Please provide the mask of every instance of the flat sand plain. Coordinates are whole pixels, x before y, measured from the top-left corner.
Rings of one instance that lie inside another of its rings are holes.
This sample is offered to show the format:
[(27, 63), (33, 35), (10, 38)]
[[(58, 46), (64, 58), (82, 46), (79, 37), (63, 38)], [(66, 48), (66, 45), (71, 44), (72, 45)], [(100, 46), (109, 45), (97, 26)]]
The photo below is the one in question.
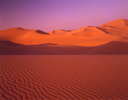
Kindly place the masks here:
[(0, 92), (0, 100), (128, 100), (128, 56), (126, 55), (1, 55), (0, 58), (0, 87), (1, 85)]

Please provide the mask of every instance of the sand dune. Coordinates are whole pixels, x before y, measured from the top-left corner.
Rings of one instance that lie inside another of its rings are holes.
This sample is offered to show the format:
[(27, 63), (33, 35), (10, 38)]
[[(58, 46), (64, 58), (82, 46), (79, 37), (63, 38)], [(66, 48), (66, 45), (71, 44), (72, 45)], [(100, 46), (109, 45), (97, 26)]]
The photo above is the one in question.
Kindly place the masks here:
[(10, 41), (17, 38), (17, 39), (21, 37), (26, 34), (26, 33), (31, 31), (31, 30), (20, 28), (9, 28), (11, 29), (1, 30), (0, 33), (0, 40), (6, 41)]
[[(73, 35), (48, 35), (40, 34), (34, 31), (30, 31), (26, 33), (20, 34), (18, 32), (18, 36), (10, 36), (12, 37), (6, 36), (1, 30), (0, 35), (1, 33), (1, 38), (0, 40), (3, 41), (9, 41), (20, 44), (27, 45), (36, 45), (49, 43), (61, 45), (67, 45), (82, 46), (96, 46), (101, 45), (106, 43), (117, 39), (121, 37), (119, 36), (117, 36), (109, 34), (110, 35), (106, 34), (103, 34), (99, 36), (94, 37), (90, 36)], [(16, 32), (15, 34), (17, 34)], [(100, 41), (101, 40), (103, 41)]]
[[(124, 19), (119, 19), (96, 27), (92, 26), (86, 26), (79, 29), (73, 30), (56, 30), (47, 33), (40, 30), (34, 30), (19, 28), (14, 28), (3, 30), (0, 31), (0, 39), (2, 47), (1, 48), (1, 54), (14, 54), (15, 50), (17, 52), (16, 54), (22, 54), (21, 51), (22, 49), (24, 53), (23, 54), (46, 54), (88, 54), (88, 52), (92, 54), (99, 54), (100, 51), (102, 55), (103, 54), (111, 54), (110, 51), (112, 50), (114, 54), (117, 54), (117, 53), (122, 54), (127, 54), (127, 52), (125, 51), (124, 50), (127, 50), (126, 48), (128, 40), (128, 20)], [(22, 45), (17, 45), (16, 47), (6, 46), (4, 46), (4, 44), (8, 45), (8, 42), (1, 42), (3, 41), (8, 41), (12, 44), (13, 43), (20, 44)], [(108, 48), (107, 47), (110, 49), (106, 52), (104, 48)], [(119, 47), (114, 46), (114, 43), (116, 46), (119, 41)], [(50, 46), (47, 44), (56, 44), (56, 46), (50, 45)], [(8, 51), (12, 52), (14, 53), (8, 53)], [(121, 51), (121, 47), (124, 49), (123, 51), (122, 49)], [(95, 48), (98, 48), (94, 50), (91, 50)], [(120, 50), (118, 50), (114, 49), (116, 48)], [(30, 50), (30, 53), (27, 52)], [(115, 53), (114, 52), (114, 50), (116, 50)], [(97, 51), (98, 49), (99, 51), (99, 52)]]
[(95, 37), (105, 34), (101, 29), (100, 31), (97, 27), (91, 26), (87, 26), (79, 29), (73, 30), (54, 30), (50, 32), (48, 32), (49, 34), (54, 35), (78, 35), (90, 37)]
[(0, 41), (10, 41), (16, 43), (22, 44), (24, 43), (19, 43), (19, 41), (23, 41), (28, 38), (25, 37), (32, 37), (33, 40), (34, 36), (37, 37), (38, 35), (38, 37), (43, 35), (47, 35), (49, 34), (39, 30), (34, 30), (19, 28), (9, 28), (11, 29), (1, 30), (0, 33)]
[(128, 21), (123, 19), (120, 19), (113, 21), (102, 25), (97, 27), (101, 28), (100, 29), (109, 34), (112, 34), (121, 36), (125, 34), (127, 31), (128, 33)]
[(0, 41), (8, 41), (20, 44), (27, 45), (37, 45), (50, 43), (51, 44), (65, 45), (82, 46), (91, 47), (103, 45), (112, 41), (119, 41), (128, 42), (128, 38), (127, 40), (128, 34), (128, 22), (127, 20), (119, 19), (114, 21), (113, 21), (103, 25), (95, 27), (93, 26), (87, 26), (79, 29), (73, 30), (55, 30), (47, 33), (40, 30), (34, 30), (19, 28), (13, 28), (5, 30), (1, 30), (0, 33)]
[(93, 50), (87, 53), (92, 54), (128, 54), (128, 43), (127, 42), (113, 41), (111, 42), (110, 42), (106, 44), (99, 46), (98, 45), (95, 49), (91, 49)]
[(93, 37), (97, 37), (105, 34), (106, 33), (100, 30), (96, 27), (92, 26), (89, 26), (85, 28), (85, 29), (78, 32), (77, 30), (72, 32), (74, 36), (75, 35), (79, 35)]
[(47, 32), (51, 35), (60, 35), (69, 34), (70, 32), (71, 31), (64, 30), (60, 29), (62, 30), (54, 30), (50, 32)]
[(73, 56), (75, 55), (69, 56), (64, 55), (56, 56), (47, 55), (45, 56), (39, 56), (35, 55), (31, 56), (16, 56), (13, 55), (9, 56), (0, 56), (0, 68), (1, 72), (0, 77), (0, 87), (1, 85), (0, 92), (0, 99), (3, 100), (127, 100), (128, 96), (128, 66), (127, 68), (128, 64), (127, 62), (128, 56), (94, 56), (78, 56), (80, 55)]
[(86, 55), (84, 54), (88, 55), (97, 54), (95, 55), (103, 54), (101, 55), (110, 54), (108, 55), (112, 54), (117, 55), (124, 54), (122, 55), (127, 54), (128, 54), (128, 44), (127, 42), (113, 41), (114, 42), (110, 42), (106, 44), (94, 47), (90, 47), (76, 46), (63, 46), (62, 44), (62, 46), (54, 44), (50, 44), (36, 45), (24, 45), (26, 46), (18, 44), (9, 42), (0, 42), (0, 55), (51, 55), (49, 54), (56, 55)]

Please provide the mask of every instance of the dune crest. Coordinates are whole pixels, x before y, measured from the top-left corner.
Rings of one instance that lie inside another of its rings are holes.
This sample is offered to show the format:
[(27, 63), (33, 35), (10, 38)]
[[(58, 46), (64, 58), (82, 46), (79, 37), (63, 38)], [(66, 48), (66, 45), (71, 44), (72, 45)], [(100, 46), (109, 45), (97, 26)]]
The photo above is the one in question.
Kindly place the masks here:
[(121, 36), (125, 34), (127, 31), (128, 33), (128, 21), (124, 19), (118, 19), (116, 20), (111, 22), (98, 26), (98, 28), (109, 34), (112, 34)]

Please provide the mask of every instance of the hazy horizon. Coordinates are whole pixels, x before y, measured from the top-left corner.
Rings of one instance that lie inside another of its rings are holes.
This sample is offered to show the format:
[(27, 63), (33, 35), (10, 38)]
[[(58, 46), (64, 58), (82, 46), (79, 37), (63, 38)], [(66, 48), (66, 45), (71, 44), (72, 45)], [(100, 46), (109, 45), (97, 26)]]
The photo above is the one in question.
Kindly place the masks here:
[(114, 20), (119, 19), (128, 19), (128, 13), (127, 15), (128, 5), (127, 7), (128, 1), (126, 0), (5, 0), (0, 0), (1, 13), (0, 14), (0, 22), (1, 20), (0, 30), (15, 27), (21, 27), (31, 29), (40, 29), (44, 31), (49, 31), (58, 29), (62, 29), (71, 30), (80, 28), (86, 26), (97, 26)]

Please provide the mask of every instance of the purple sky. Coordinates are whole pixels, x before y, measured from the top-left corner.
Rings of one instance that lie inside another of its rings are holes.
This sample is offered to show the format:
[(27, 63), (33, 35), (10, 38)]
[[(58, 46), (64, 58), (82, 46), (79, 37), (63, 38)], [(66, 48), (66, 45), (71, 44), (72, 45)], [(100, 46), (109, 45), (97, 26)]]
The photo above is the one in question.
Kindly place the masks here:
[(92, 25), (90, 26), (95, 26), (100, 25), (113, 20), (121, 18), (122, 19), (128, 19), (128, 0), (0, 0), (0, 29), (5, 29), (15, 27), (21, 27), (31, 29), (40, 29), (45, 31), (49, 31), (59, 29), (68, 29), (66, 30), (73, 29), (77, 29), (82, 27)]

